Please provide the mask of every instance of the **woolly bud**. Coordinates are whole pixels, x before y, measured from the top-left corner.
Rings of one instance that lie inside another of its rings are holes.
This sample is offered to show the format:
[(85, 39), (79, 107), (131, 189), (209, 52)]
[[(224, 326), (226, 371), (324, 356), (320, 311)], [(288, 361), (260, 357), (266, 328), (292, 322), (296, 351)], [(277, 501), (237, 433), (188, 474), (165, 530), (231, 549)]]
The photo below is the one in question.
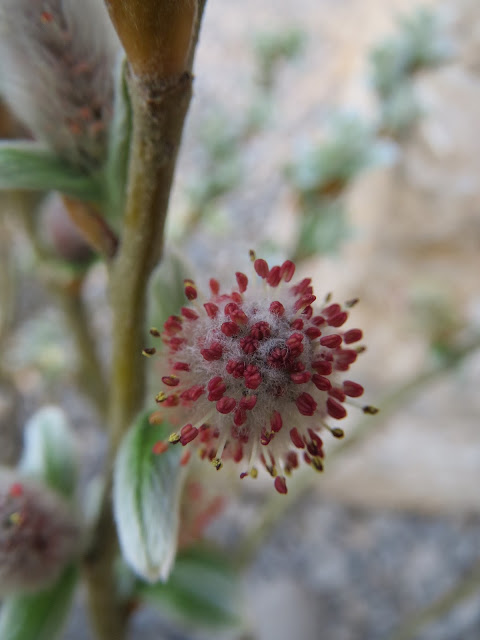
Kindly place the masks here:
[(0, 58), (2, 62), (1, 90), (4, 97), (14, 113), (31, 131), (35, 138), (43, 142), (71, 163), (91, 171), (101, 165), (105, 158), (107, 129), (111, 118), (113, 95), (112, 71), (119, 45), (102, 2), (93, 0), (0, 0)]
[(47, 586), (57, 578), (62, 570), (79, 551), (80, 528), (78, 522), (66, 502), (50, 490), (30, 480), (26, 480), (16, 472), (1, 468), (0, 473), (0, 591), (2, 595), (17, 592), (34, 591)]

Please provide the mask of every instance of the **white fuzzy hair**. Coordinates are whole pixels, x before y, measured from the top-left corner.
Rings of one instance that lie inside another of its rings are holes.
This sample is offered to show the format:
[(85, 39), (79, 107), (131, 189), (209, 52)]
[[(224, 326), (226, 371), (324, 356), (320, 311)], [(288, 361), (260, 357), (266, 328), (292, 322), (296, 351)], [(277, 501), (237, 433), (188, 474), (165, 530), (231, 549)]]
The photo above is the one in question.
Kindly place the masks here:
[(0, 0), (0, 92), (14, 113), (30, 130), (35, 138), (45, 143), (68, 161), (87, 170), (94, 170), (104, 161), (108, 124), (111, 118), (113, 95), (113, 68), (120, 45), (102, 0)]

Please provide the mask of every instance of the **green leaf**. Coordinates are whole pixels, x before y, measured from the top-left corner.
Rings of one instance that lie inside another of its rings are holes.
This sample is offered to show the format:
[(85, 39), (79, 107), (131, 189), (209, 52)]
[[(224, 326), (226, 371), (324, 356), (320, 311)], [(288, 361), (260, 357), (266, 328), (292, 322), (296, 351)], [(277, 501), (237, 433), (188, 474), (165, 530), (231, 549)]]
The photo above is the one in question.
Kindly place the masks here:
[(75, 441), (72, 429), (63, 411), (55, 406), (46, 406), (35, 413), (26, 424), (24, 432), (24, 448), (22, 458), (20, 462), (20, 470), (26, 474), (41, 478), (49, 486), (68, 498), (72, 498), (75, 490), (76, 480), (76, 464)]
[(0, 190), (33, 190), (44, 191), (55, 190), (79, 200), (94, 201), (101, 201), (102, 197), (101, 185), (95, 177), (89, 176), (68, 164), (65, 160), (35, 142), (23, 141), (7, 142), (0, 142)]
[(124, 56), (118, 61), (115, 72), (115, 87), (113, 119), (110, 126), (106, 170), (106, 175), (108, 194), (107, 216), (113, 227), (119, 231), (120, 221), (123, 215), (124, 207), (125, 189), (127, 182), (128, 165), (132, 124), (131, 106), (126, 79), (127, 62)]
[(167, 440), (173, 429), (167, 422), (157, 425), (150, 425), (148, 419), (151, 412), (141, 414), (124, 438), (115, 463), (113, 497), (114, 512), (123, 556), (127, 562), (138, 575), (151, 582), (168, 578), (176, 553), (179, 519), (179, 504), (184, 475), (183, 468), (180, 464), (182, 446), (170, 446), (162, 455), (155, 455), (152, 450), (155, 443), (161, 440)]
[(0, 614), (0, 639), (5, 640), (53, 640), (58, 637), (62, 630), (70, 608), (78, 576), (78, 572), (76, 566), (69, 566), (53, 586), (45, 590), (32, 594), (12, 597), (5, 599)]
[(173, 570), (167, 583), (157, 583), (153, 585), (139, 584), (137, 588), (137, 594), (140, 598), (170, 614), (186, 624), (193, 626), (201, 625), (210, 628), (232, 627), (241, 625), (241, 616), (239, 611), (240, 595), (240, 587), (237, 573), (228, 557), (221, 550), (201, 546), (193, 547), (178, 554)]

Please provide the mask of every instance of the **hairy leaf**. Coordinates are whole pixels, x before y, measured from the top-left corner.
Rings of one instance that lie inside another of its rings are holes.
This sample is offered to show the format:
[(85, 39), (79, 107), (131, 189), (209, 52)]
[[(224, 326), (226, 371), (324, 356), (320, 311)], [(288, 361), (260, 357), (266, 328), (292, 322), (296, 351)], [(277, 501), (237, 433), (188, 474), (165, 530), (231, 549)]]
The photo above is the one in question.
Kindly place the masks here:
[(77, 199), (82, 200), (100, 202), (102, 197), (101, 186), (98, 180), (69, 165), (66, 161), (37, 143), (24, 141), (14, 142), (0, 142), (0, 190), (31, 190), (46, 191), (55, 190)]
[(149, 412), (144, 412), (137, 420), (126, 435), (121, 445), (115, 464), (113, 498), (115, 515), (121, 548), (126, 561), (138, 575), (152, 582), (168, 577), (175, 557), (179, 517), (179, 502), (184, 473), (179, 461), (182, 453), (180, 445), (170, 447), (160, 455), (153, 453), (155, 442), (167, 440), (173, 429), (168, 423), (157, 425), (149, 425)]
[(23, 472), (40, 478), (53, 489), (61, 493), (67, 498), (71, 498), (74, 494), (76, 481), (76, 465), (75, 442), (72, 429), (64, 412), (56, 406), (46, 406), (35, 413), (26, 424), (24, 434), (24, 450), (20, 464), (20, 468)]

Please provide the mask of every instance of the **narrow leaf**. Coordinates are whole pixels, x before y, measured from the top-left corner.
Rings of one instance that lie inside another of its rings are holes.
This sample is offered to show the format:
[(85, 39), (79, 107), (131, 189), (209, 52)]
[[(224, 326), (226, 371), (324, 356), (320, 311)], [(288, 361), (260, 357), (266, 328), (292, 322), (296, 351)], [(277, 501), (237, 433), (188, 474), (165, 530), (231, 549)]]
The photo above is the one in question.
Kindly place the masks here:
[(101, 201), (102, 193), (99, 181), (77, 170), (55, 154), (34, 142), (23, 141), (17, 142), (0, 142), (0, 190), (35, 190), (44, 191), (55, 190), (77, 199), (97, 202)]
[(168, 577), (176, 553), (179, 516), (179, 502), (184, 473), (179, 461), (182, 453), (180, 445), (170, 447), (160, 455), (153, 453), (153, 445), (160, 440), (166, 441), (173, 428), (167, 423), (156, 425), (150, 425), (148, 419), (150, 412), (145, 412), (137, 420), (125, 437), (120, 448), (115, 464), (113, 498), (115, 516), (121, 548), (125, 559), (135, 572), (147, 580), (153, 582)]
[(238, 626), (242, 623), (238, 605), (241, 600), (238, 576), (231, 562), (222, 551), (204, 547), (193, 547), (178, 554), (173, 570), (167, 583), (157, 583), (153, 585), (139, 584), (137, 591), (140, 598), (165, 611), (188, 625), (195, 626), (201, 625), (212, 629), (217, 628)]
[(132, 124), (131, 107), (125, 75), (127, 67), (126, 59), (124, 55), (117, 63), (115, 71), (115, 82), (114, 111), (109, 133), (108, 154), (106, 168), (106, 176), (108, 192), (108, 198), (107, 217), (114, 228), (119, 230), (124, 208), (125, 187), (127, 183), (128, 164)]
[(74, 434), (65, 414), (60, 408), (53, 406), (46, 406), (35, 413), (26, 424), (24, 432), (24, 450), (20, 464), (20, 468), (23, 472), (40, 478), (53, 489), (61, 493), (68, 498), (73, 497), (76, 481), (76, 459)]
[(64, 572), (54, 586), (34, 594), (11, 597), (5, 600), (0, 611), (0, 639), (5, 640), (55, 640), (61, 633), (69, 611), (78, 576), (78, 572), (76, 566), (70, 566)]

